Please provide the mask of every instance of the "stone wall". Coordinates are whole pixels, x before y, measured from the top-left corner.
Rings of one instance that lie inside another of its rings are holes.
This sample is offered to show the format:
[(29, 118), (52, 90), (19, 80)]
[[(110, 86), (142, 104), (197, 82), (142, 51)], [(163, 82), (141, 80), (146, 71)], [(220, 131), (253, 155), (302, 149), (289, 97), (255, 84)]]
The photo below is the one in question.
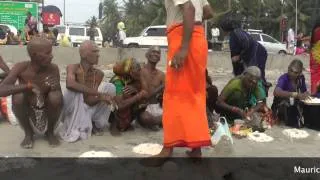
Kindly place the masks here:
[[(124, 49), (108, 48), (100, 49), (100, 57), (99, 64), (103, 65), (111, 64), (118, 60), (122, 58), (131, 57), (129, 56), (136, 58), (141, 61), (145, 61), (145, 57), (146, 49)], [(288, 64), (295, 58), (299, 58), (304, 62), (304, 66), (307, 67), (309, 66), (309, 56), (294, 56), (286, 55), (288, 56), (274, 55), (269, 55), (266, 69), (269, 70), (287, 71)], [(62, 65), (71, 64), (79, 62), (80, 57), (79, 56), (78, 48), (54, 47), (53, 54), (54, 58), (53, 62), (57, 64)], [(7, 63), (8, 62), (15, 63), (20, 61), (29, 60), (25, 46), (0, 46), (0, 53)], [(209, 52), (208, 57), (208, 67), (210, 68), (227, 70), (227, 71), (232, 69), (230, 57), (230, 52), (215, 52)], [(161, 61), (159, 65), (163, 67), (165, 66), (166, 52), (163, 48), (162, 53)]]

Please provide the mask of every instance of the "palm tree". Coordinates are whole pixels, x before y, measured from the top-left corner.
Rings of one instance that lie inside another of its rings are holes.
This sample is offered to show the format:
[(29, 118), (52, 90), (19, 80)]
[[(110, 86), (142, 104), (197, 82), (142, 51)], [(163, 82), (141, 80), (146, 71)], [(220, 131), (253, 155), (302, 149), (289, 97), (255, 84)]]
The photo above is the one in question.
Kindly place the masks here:
[(101, 20), (101, 29), (103, 33), (105, 39), (108, 38), (113, 38), (117, 32), (117, 24), (121, 19), (121, 18), (118, 5), (117, 2), (117, 0), (104, 0), (103, 5), (103, 17)]

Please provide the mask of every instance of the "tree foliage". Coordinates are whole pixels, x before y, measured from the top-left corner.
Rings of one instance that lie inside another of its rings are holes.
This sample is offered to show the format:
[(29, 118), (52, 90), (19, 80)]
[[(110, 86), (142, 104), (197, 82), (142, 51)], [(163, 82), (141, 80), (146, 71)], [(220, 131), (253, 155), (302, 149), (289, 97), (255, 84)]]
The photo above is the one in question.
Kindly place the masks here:
[[(280, 20), (284, 15), (288, 17), (288, 26), (295, 28), (295, 0), (208, 0), (214, 11), (214, 18), (209, 22), (217, 22), (226, 15), (233, 15), (237, 20), (248, 28), (256, 29), (260, 29), (269, 34), (275, 37), (279, 37), (280, 31)], [(164, 5), (165, 0), (123, 0), (123, 6), (119, 8), (116, 0), (104, 0), (104, 14), (105, 16), (103, 26), (104, 32), (115, 32), (117, 22), (121, 21), (119, 9), (123, 9), (123, 21), (125, 22), (128, 36), (133, 36), (137, 35), (146, 27), (152, 25), (158, 25), (165, 24), (166, 12)], [(298, 0), (298, 29), (306, 33), (310, 32), (310, 30), (318, 15), (320, 10), (320, 0)]]
[(97, 27), (98, 26), (98, 22), (96, 17), (94, 16), (93, 16), (88, 20), (87, 20), (85, 24), (88, 26), (93, 27)]
[(117, 23), (122, 20), (121, 19), (119, 8), (117, 1), (118, 0), (104, 0), (103, 5), (103, 15), (104, 15), (100, 23), (100, 27), (103, 33), (104, 38), (113, 38), (117, 32)]

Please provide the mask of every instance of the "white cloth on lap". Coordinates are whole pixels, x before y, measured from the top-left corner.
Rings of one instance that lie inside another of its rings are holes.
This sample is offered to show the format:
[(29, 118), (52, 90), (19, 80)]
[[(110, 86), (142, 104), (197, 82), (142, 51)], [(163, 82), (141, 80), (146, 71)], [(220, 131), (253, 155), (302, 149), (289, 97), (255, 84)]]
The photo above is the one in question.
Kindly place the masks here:
[(156, 116), (162, 116), (163, 112), (163, 110), (160, 105), (161, 104), (149, 104), (147, 107), (146, 111), (150, 113), (151, 115)]
[[(61, 129), (59, 129), (59, 134), (62, 139), (67, 142), (74, 142), (80, 139), (87, 139), (91, 136), (92, 126), (93, 122), (97, 128), (104, 128), (107, 124), (111, 111), (109, 107), (106, 103), (99, 103), (94, 106), (90, 106), (85, 103), (83, 98), (83, 94), (78, 92), (72, 91), (67, 89), (64, 95), (64, 106), (59, 120), (62, 124)], [(107, 93), (112, 96), (116, 96), (116, 90), (114, 85), (110, 83), (102, 83), (99, 87), (99, 92)]]

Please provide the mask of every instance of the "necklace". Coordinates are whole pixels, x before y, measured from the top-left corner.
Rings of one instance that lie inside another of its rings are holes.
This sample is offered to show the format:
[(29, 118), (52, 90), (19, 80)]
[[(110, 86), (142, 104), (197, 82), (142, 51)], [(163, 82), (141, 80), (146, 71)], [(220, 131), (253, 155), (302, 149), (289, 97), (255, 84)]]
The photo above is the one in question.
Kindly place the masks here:
[[(85, 84), (87, 79), (85, 78), (87, 77), (83, 67), (82, 67), (81, 63), (79, 64), (80, 70), (82, 73), (82, 80)], [(96, 72), (94, 69), (93, 74), (93, 82), (91, 88), (95, 88), (96, 76)]]

